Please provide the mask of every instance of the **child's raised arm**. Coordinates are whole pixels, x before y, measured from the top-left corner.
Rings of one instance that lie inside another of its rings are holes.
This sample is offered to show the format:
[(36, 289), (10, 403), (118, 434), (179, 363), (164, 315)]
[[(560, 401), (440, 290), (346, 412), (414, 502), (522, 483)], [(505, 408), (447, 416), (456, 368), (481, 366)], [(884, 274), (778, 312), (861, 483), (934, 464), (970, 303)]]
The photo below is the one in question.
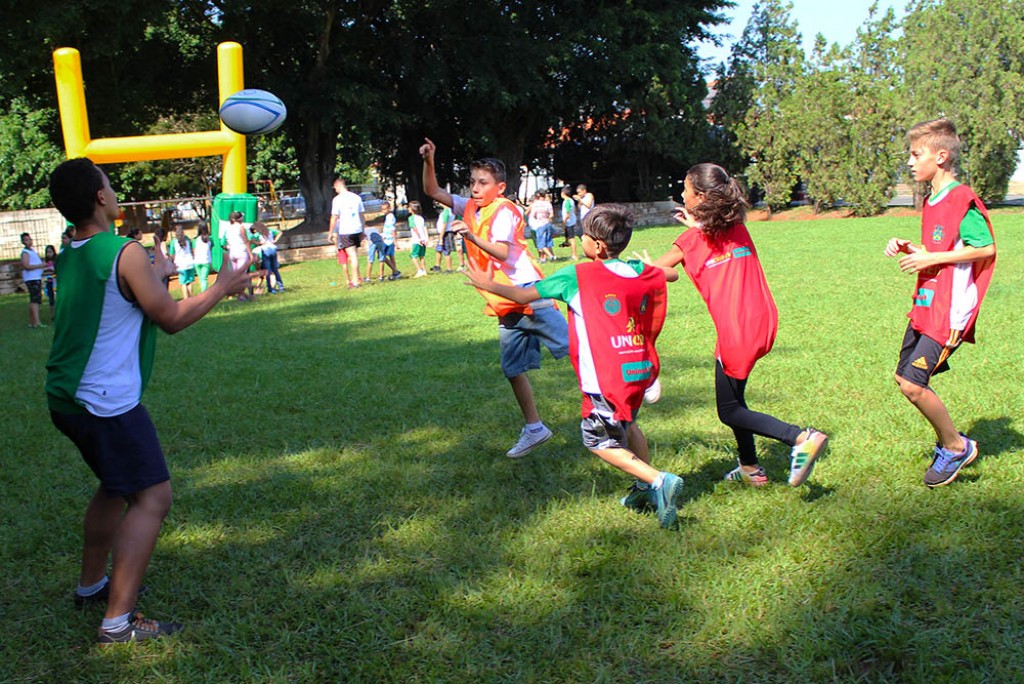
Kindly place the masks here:
[(542, 298), (534, 286), (524, 288), (495, 282), (493, 278), (493, 266), (489, 262), (487, 270), (482, 270), (477, 267), (473, 259), (469, 259), (466, 275), (469, 280), (466, 284), (500, 296), (520, 304), (527, 304)]
[(422, 180), (425, 193), (433, 199), (448, 207), (453, 207), (453, 200), (451, 194), (439, 186), (436, 176), (434, 161), (436, 146), (429, 138), (425, 138), (424, 144), (420, 146), (419, 152), (423, 160)]

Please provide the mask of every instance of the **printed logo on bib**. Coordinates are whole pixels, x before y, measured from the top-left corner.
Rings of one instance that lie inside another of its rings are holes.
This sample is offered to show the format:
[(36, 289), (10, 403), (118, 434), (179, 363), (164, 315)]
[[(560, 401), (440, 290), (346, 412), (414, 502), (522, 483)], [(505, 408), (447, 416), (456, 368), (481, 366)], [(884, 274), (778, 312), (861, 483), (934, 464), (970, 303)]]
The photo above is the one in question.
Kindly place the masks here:
[(944, 227), (941, 225), (936, 225), (933, 229), (932, 236), (932, 240), (934, 243), (938, 243), (942, 241), (943, 237)]
[(734, 249), (732, 253), (733, 258), (739, 258), (748, 257), (752, 255), (750, 248), (745, 246), (743, 247), (739, 247)]
[(608, 315), (613, 316), (617, 315), (621, 310), (621, 304), (614, 294), (609, 294), (605, 296), (605, 300), (603, 304), (603, 308)]
[(638, 382), (646, 380), (652, 375), (653, 363), (648, 360), (643, 361), (622, 364), (621, 369), (624, 382)]
[(918, 288), (917, 293), (913, 299), (913, 306), (930, 307), (933, 301), (935, 293), (934, 290), (923, 288)]

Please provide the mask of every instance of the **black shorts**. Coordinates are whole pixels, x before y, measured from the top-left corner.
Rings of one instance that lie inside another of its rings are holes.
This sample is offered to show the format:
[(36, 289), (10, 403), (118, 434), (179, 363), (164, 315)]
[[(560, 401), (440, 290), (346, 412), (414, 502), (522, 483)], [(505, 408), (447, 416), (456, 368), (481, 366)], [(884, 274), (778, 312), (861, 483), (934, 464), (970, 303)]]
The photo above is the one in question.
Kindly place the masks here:
[(346, 249), (350, 247), (358, 248), (361, 246), (363, 239), (363, 233), (358, 233), (354, 234), (338, 234), (338, 250)]
[(896, 375), (922, 388), (928, 387), (932, 375), (949, 370), (948, 359), (957, 347), (947, 347), (917, 331), (908, 323), (900, 352), (899, 362), (896, 369)]
[(24, 281), (28, 291), (30, 303), (38, 304), (42, 304), (42, 285), (41, 280)]
[(108, 418), (98, 417), (88, 413), (68, 414), (51, 411), (51, 419), (55, 426), (73, 442), (86, 462), (100, 481), (103, 489), (108, 497), (125, 497), (169, 480), (169, 474), (155, 428), (145, 408), (141, 404), (120, 415)]
[(594, 394), (587, 394), (594, 406), (589, 416), (582, 419), (581, 424), (581, 431), (584, 446), (590, 450), (618, 448), (629, 450), (628, 437), (628, 430), (633, 421), (620, 421), (614, 417), (614, 408), (602, 395)]

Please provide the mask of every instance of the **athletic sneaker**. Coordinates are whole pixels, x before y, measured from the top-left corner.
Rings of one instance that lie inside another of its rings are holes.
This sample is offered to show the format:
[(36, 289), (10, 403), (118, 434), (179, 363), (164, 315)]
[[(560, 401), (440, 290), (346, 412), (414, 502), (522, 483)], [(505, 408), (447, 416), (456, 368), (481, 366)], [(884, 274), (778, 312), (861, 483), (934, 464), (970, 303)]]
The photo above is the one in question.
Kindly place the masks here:
[(639, 513), (645, 513), (653, 511), (655, 506), (651, 499), (651, 489), (649, 484), (637, 480), (630, 488), (626, 496), (619, 501), (623, 506)]
[(653, 383), (644, 391), (644, 399), (645, 403), (652, 404), (657, 402), (661, 398), (662, 390), (661, 384), (659, 379), (655, 379)]
[(659, 523), (662, 528), (668, 528), (675, 524), (677, 517), (677, 499), (681, 495), (683, 487), (683, 479), (671, 473), (665, 473), (662, 485), (659, 489), (651, 488), (651, 497), (655, 505)]
[(726, 474), (723, 479), (727, 481), (744, 482), (751, 486), (758, 487), (766, 485), (769, 481), (763, 466), (759, 465), (756, 471), (752, 473), (748, 473), (740, 466)]
[[(73, 592), (73, 597), (74, 605), (80, 607), (100, 604), (108, 602), (110, 593), (110, 582), (108, 581), (100, 590), (93, 594), (88, 596), (83, 596), (78, 594), (77, 590)], [(140, 585), (137, 594), (137, 598), (141, 598), (150, 589), (145, 585)]]
[(172, 622), (161, 622), (156, 620), (144, 618), (142, 614), (136, 611), (129, 617), (129, 623), (124, 629), (116, 632), (99, 631), (97, 641), (101, 646), (118, 643), (138, 642), (158, 638), (176, 633), (183, 629), (184, 625)]
[(802, 485), (812, 473), (816, 460), (825, 452), (829, 436), (812, 428), (807, 427), (808, 437), (801, 443), (793, 447), (791, 451), (791, 471), (789, 479), (790, 486), (796, 487)]
[(936, 446), (932, 465), (926, 472), (924, 476), (924, 484), (930, 488), (942, 486), (952, 482), (957, 476), (962, 468), (973, 462), (978, 454), (976, 441), (970, 439), (960, 432), (964, 445), (964, 450), (959, 453), (948, 450), (940, 446)]
[(549, 440), (553, 434), (547, 426), (543, 426), (539, 431), (532, 432), (526, 427), (523, 428), (519, 437), (515, 445), (505, 454), (510, 458), (518, 458), (526, 455), (539, 445)]

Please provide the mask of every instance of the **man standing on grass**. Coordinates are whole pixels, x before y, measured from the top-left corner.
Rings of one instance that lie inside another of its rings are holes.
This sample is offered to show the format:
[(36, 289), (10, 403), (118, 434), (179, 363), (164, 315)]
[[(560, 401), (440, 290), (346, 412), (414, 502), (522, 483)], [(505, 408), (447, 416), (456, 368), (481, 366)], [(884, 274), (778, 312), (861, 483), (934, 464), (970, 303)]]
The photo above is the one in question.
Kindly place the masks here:
[[(200, 319), (222, 298), (241, 292), (248, 283), (247, 262), (234, 271), (226, 259), (215, 283), (208, 290), (186, 300), (174, 301), (161, 280), (169, 266), (159, 249), (151, 265), (147, 251), (137, 242), (108, 231), (118, 212), (117, 198), (105, 173), (86, 158), (76, 158), (60, 164), (50, 176), (50, 194), (55, 207), (76, 227), (74, 241), (59, 254), (56, 266), (61, 288), (55, 311), (53, 342), (47, 366), (46, 394), (53, 424), (74, 443), (100, 482), (85, 511), (81, 575), (73, 597), (75, 605), (108, 604), (97, 640), (102, 645), (151, 639), (177, 632), (183, 625), (144, 618), (135, 608), (142, 580), (172, 498), (169, 475), (155, 428), (140, 400), (152, 368), (156, 334), (154, 324), (172, 335)], [(107, 563), (112, 556), (112, 571), (108, 580)]]
[(332, 202), (329, 230), (329, 234), (339, 253), (339, 261), (347, 270), (346, 275), (349, 289), (361, 286), (357, 252), (362, 240), (364, 228), (364, 205), (359, 195), (347, 190), (344, 179), (336, 177), (333, 185), (336, 195)]

